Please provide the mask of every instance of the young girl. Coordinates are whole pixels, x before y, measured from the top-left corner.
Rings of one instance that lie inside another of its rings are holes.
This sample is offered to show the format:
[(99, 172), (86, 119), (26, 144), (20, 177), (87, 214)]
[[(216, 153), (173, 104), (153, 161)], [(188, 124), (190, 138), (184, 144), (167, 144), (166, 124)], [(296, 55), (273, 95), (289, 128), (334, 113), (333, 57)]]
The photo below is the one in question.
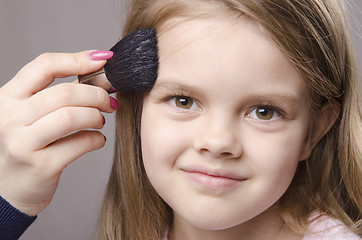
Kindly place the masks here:
[[(125, 35), (143, 26), (157, 30), (160, 67), (157, 80), (152, 90), (143, 96), (118, 92), (117, 131), (115, 158), (103, 206), (100, 224), (100, 239), (306, 239), (360, 239), (362, 206), (361, 141), (361, 124), (360, 95), (355, 64), (348, 36), (343, 4), (336, 0), (306, 0), (300, 1), (278, 0), (192, 0), (134, 0), (125, 29)], [(13, 135), (1, 134), (2, 152), (0, 195), (20, 211), (34, 216), (49, 203), (62, 169), (78, 156), (59, 156), (54, 163), (36, 160), (34, 151), (26, 160), (27, 148), (16, 154), (12, 151)], [(28, 66), (2, 89), (2, 99), (9, 95), (18, 99), (39, 99), (45, 90), (33, 95), (44, 87), (54, 76), (85, 73), (100, 67), (109, 56), (100, 57), (102, 52), (92, 52), (90, 56), (101, 61), (86, 61), (88, 52), (71, 55), (47, 55)], [(58, 105), (60, 109), (69, 106), (95, 111), (95, 119), (89, 119), (89, 112), (77, 115), (80, 119), (71, 131), (88, 127), (101, 127), (100, 111), (112, 112), (117, 104), (96, 87), (70, 84), (66, 87), (79, 95), (75, 102), (72, 94)], [(33, 149), (45, 149), (46, 153), (56, 156), (52, 148), (63, 150), (71, 143), (71, 136), (57, 140), (61, 134), (69, 132), (67, 121), (61, 133), (38, 136)], [(46, 71), (46, 83), (26, 78), (28, 73), (50, 60), (59, 63), (70, 62)], [(12, 180), (27, 177), (37, 184), (30, 192)], [(78, 155), (101, 146), (104, 140), (95, 137), (97, 143), (86, 149), (78, 150)], [(75, 134), (81, 144), (95, 132), (81, 132)], [(34, 118), (26, 124), (38, 123), (44, 118), (27, 111)], [(21, 80), (30, 85), (20, 89), (16, 88)], [(42, 132), (52, 122), (43, 120)], [(102, 98), (91, 98), (95, 90)], [(84, 124), (86, 118), (94, 124)]]

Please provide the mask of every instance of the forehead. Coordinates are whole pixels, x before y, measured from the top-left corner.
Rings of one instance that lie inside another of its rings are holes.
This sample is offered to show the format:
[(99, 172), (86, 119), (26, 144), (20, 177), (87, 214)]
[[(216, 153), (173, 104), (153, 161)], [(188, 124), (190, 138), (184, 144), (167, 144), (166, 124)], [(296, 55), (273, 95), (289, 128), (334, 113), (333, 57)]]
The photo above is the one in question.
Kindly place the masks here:
[(159, 58), (160, 62), (159, 77), (158, 84), (162, 79), (178, 78), (182, 78), (190, 84), (208, 84), (209, 78), (218, 79), (223, 84), (227, 83), (232, 87), (238, 85), (242, 81), (252, 83), (259, 89), (261, 84), (265, 87), (272, 86), (279, 82), (282, 85), (286, 83), (305, 89), (304, 83), (288, 58), (281, 52), (279, 48), (258, 23), (248, 18), (238, 18), (218, 17), (216, 18), (210, 18), (196, 19), (184, 21), (176, 18), (166, 22), (159, 36)]

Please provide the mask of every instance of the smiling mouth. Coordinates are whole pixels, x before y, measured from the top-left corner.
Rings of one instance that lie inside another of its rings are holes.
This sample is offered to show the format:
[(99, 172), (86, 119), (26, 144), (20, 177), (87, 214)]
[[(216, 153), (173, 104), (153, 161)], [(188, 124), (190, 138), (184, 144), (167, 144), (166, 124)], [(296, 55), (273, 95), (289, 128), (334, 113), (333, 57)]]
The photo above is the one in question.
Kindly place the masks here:
[(218, 190), (227, 189), (235, 187), (247, 179), (243, 177), (228, 171), (220, 171), (193, 169), (181, 169), (183, 173), (192, 183), (196, 184), (201, 187), (211, 190)]

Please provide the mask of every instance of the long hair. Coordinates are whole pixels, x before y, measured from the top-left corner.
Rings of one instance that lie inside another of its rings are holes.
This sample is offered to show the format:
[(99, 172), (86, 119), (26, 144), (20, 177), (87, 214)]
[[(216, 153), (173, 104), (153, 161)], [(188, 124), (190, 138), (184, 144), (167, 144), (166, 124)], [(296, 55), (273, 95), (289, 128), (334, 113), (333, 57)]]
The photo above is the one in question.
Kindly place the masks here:
[[(290, 228), (301, 233), (305, 232), (309, 215), (316, 210), (340, 220), (361, 236), (362, 192), (361, 186), (362, 180), (361, 126), (360, 91), (355, 61), (351, 47), (343, 2), (338, 0), (187, 0), (133, 0), (124, 30), (125, 35), (139, 28), (148, 27), (153, 28), (161, 35), (166, 21), (174, 17), (179, 17), (181, 23), (189, 19), (213, 17), (222, 14), (226, 16), (232, 14), (246, 15), (259, 23), (268, 33), (307, 83), (313, 105), (312, 108), (315, 113), (325, 104), (336, 103), (341, 107), (341, 113), (331, 129), (320, 141), (306, 160), (300, 163), (292, 183), (280, 200), (283, 221)], [(132, 95), (118, 92), (119, 105), (116, 116), (116, 144), (114, 161), (104, 199), (100, 222), (99, 235), (100, 239), (128, 239), (155, 239), (159, 240), (172, 223), (172, 210), (157, 194), (148, 179), (143, 166), (140, 133), (140, 124), (143, 95)]]

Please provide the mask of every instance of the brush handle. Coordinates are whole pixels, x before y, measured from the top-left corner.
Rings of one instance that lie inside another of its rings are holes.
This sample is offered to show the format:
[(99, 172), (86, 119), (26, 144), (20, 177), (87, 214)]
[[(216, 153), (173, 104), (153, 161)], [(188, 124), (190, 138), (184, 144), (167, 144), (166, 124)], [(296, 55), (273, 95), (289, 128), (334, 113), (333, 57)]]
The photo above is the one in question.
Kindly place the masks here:
[(102, 88), (108, 91), (109, 93), (112, 88), (112, 86), (110, 83), (107, 79), (105, 75), (104, 68), (103, 68), (99, 70), (88, 74), (82, 75), (78, 75), (78, 79), (79, 83), (97, 86)]

